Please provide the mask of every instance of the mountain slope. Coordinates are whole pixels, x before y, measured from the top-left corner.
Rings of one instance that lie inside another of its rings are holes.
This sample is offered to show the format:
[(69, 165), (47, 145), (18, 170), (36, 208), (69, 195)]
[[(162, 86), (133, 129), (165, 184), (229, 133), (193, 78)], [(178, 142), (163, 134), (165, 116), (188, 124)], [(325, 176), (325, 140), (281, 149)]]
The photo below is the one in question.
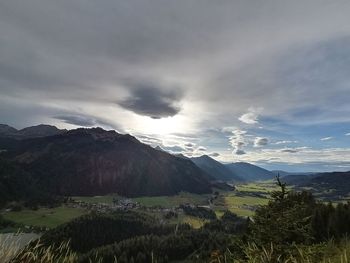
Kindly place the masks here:
[(238, 182), (245, 181), (240, 177), (238, 176), (227, 167), (223, 164), (206, 155), (203, 155), (199, 157), (194, 157), (190, 159), (200, 168), (208, 174), (217, 180), (224, 181), (229, 181)]
[(268, 180), (276, 177), (275, 176), (274, 173), (260, 167), (253, 165), (249, 163), (242, 162), (239, 162), (235, 163), (227, 164), (226, 167), (230, 169), (233, 173), (247, 181), (251, 181)]
[(117, 193), (124, 196), (163, 195), (171, 195), (183, 191), (198, 193), (209, 193), (211, 189), (205, 173), (192, 162), (155, 149), (140, 142), (132, 136), (119, 134), (114, 131), (106, 131), (100, 128), (78, 129), (69, 131), (59, 135), (21, 140), (18, 144), (1, 155), (20, 164), (25, 170), (30, 172), (43, 187), (58, 195), (99, 195), (111, 193)]
[(61, 130), (54, 126), (41, 124), (39, 125), (23, 128), (25, 129), (18, 130), (10, 126), (4, 124), (0, 124), (0, 137), (3, 137), (17, 139), (24, 139), (42, 137), (50, 136), (60, 134), (66, 132), (66, 130)]

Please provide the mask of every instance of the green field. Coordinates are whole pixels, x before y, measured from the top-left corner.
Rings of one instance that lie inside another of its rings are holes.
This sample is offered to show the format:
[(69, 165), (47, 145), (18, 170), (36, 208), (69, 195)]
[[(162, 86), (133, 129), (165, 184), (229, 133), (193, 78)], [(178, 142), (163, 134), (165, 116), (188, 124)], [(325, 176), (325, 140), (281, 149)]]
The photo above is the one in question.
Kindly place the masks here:
[(21, 211), (15, 212), (8, 212), (3, 214), (4, 218), (15, 222), (24, 225), (42, 227), (53, 228), (61, 224), (69, 221), (75, 218), (87, 213), (85, 210), (80, 209), (76, 208), (71, 208), (63, 206), (51, 209), (47, 208), (41, 208), (37, 210), (30, 210), (26, 209)]
[(234, 213), (240, 216), (253, 216), (255, 209), (261, 205), (264, 205), (268, 203), (270, 194), (272, 191), (277, 190), (277, 186), (276, 186), (274, 181), (270, 180), (269, 181), (249, 183), (245, 184), (236, 185), (236, 191), (226, 192), (221, 191), (219, 196), (214, 202), (214, 209), (218, 217), (222, 215), (225, 210), (229, 210)]
[(209, 195), (201, 195), (182, 192), (177, 195), (173, 196), (169, 196), (147, 197), (143, 197), (133, 198), (133, 200), (147, 207), (158, 206), (169, 208), (181, 205), (182, 204), (186, 204), (203, 205), (207, 205), (208, 203), (208, 199)]
[(116, 195), (107, 195), (103, 196), (90, 196), (92, 197), (86, 196), (76, 196), (71, 198), (76, 201), (81, 201), (87, 203), (93, 204), (95, 203), (99, 203), (112, 204), (114, 199), (116, 199), (121, 198)]

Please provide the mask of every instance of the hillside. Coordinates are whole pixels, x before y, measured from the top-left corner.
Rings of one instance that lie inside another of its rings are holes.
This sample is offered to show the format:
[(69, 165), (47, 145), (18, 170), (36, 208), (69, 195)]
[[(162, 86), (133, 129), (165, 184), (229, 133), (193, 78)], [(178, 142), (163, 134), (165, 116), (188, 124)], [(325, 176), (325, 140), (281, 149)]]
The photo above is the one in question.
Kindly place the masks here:
[(206, 155), (203, 155), (199, 157), (194, 157), (190, 159), (197, 165), (197, 166), (217, 180), (224, 181), (236, 182), (240, 182), (244, 181), (244, 179), (240, 177), (223, 164)]
[(275, 178), (275, 174), (267, 170), (252, 164), (243, 162), (239, 162), (235, 163), (227, 164), (226, 166), (233, 173), (247, 181), (252, 181), (267, 180)]
[(9, 146), (8, 141), (0, 139), (0, 148), (7, 149), (1, 156), (16, 163), (29, 173), (42, 188), (59, 195), (101, 195), (111, 193), (116, 193), (126, 196), (140, 196), (171, 195), (183, 191), (195, 193), (208, 193), (212, 190), (206, 176), (192, 161), (176, 157), (165, 152), (160, 151), (140, 142), (132, 136), (119, 134), (114, 131), (106, 131), (100, 128), (85, 129), (81, 128), (53, 136), (27, 139), (19, 141), (14, 145)]

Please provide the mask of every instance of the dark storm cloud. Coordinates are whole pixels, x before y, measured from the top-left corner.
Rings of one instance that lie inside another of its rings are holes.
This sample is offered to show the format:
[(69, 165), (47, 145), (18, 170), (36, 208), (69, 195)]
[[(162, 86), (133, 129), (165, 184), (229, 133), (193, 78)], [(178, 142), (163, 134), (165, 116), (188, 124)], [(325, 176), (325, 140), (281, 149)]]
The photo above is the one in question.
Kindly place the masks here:
[(171, 117), (177, 114), (181, 109), (178, 105), (180, 101), (183, 96), (183, 92), (179, 89), (165, 90), (155, 86), (148, 84), (142, 84), (130, 88), (130, 95), (125, 99), (117, 102), (120, 106), (137, 114), (147, 116), (156, 119), (167, 117)]

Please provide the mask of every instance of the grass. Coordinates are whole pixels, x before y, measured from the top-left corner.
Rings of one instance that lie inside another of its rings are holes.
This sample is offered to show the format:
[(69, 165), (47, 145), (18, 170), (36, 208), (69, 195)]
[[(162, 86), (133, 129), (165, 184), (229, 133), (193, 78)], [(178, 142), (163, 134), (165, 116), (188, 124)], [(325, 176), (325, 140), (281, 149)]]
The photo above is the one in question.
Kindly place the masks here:
[(236, 189), (240, 192), (244, 193), (245, 192), (254, 193), (258, 193), (263, 195), (267, 195), (273, 191), (279, 189), (273, 180), (269, 180), (267, 181), (255, 182), (246, 184), (236, 185)]
[(31, 241), (36, 239), (39, 238), (39, 235), (32, 233), (11, 233), (9, 234), (0, 234), (0, 256), (1, 262), (7, 262), (13, 257)]
[(245, 216), (250, 216), (254, 215), (254, 210), (260, 205), (264, 205), (268, 203), (268, 199), (259, 197), (253, 197), (248, 195), (246, 196), (238, 196), (235, 194), (231, 194), (231, 193), (223, 196), (224, 207), (237, 215), (247, 217)]
[(3, 216), (4, 218), (15, 222), (21, 224), (31, 226), (42, 227), (53, 228), (61, 224), (69, 221), (88, 212), (82, 209), (65, 207), (66, 206), (62, 206), (54, 208), (41, 208), (37, 210), (32, 210), (26, 209), (21, 211), (15, 212), (16, 211), (4, 213)]
[(143, 197), (133, 198), (133, 200), (147, 207), (158, 206), (169, 208), (177, 206), (188, 203), (196, 205), (206, 205), (208, 204), (207, 199), (208, 199), (208, 195), (201, 195), (182, 192), (177, 195), (173, 196), (167, 196), (147, 197)]
[(93, 197), (85, 196), (76, 196), (71, 198), (76, 201), (80, 201), (91, 204), (101, 203), (112, 204), (114, 198), (121, 198), (116, 195), (108, 195), (104, 196), (91, 196)]
[[(347, 240), (337, 245), (331, 241), (327, 244), (317, 244), (309, 246), (296, 246), (289, 252), (287, 252), (282, 256), (286, 259), (281, 259), (281, 255), (275, 250), (273, 245), (265, 247), (259, 247), (254, 244), (248, 244), (242, 247), (242, 251), (245, 255), (245, 259), (241, 260), (236, 258), (234, 254), (227, 252), (224, 258), (217, 255), (217, 259), (213, 253), (210, 262), (241, 263), (327, 263), (350, 263), (350, 245)], [(20, 262), (33, 263), (41, 262), (50, 263), (75, 263), (79, 262), (79, 255), (72, 251), (68, 242), (64, 242), (57, 246), (50, 246), (46, 247), (41, 244), (39, 239), (31, 247), (27, 247), (23, 249), (19, 248), (17, 240), (0, 239), (0, 258), (2, 263), (7, 263), (11, 260), (12, 263), (22, 263)], [(97, 254), (95, 258), (90, 259), (90, 262), (104, 262)], [(112, 262), (117, 262), (116, 257)]]
[(233, 206), (244, 206), (242, 205), (251, 206), (264, 205), (268, 203), (268, 199), (266, 198), (257, 197), (247, 196), (238, 196), (229, 194), (224, 197), (225, 203), (227, 206), (229, 208)]
[(77, 254), (70, 249), (69, 242), (64, 242), (57, 246), (50, 246), (46, 247), (41, 244), (39, 238), (31, 248), (26, 247), (19, 250), (16, 241), (10, 242), (0, 239), (0, 258), (2, 263), (36, 263), (40, 262), (51, 263), (77, 263), (79, 259)]
[[(193, 194), (185, 192), (181, 192), (177, 195), (173, 196), (147, 196), (143, 197), (131, 198), (130, 199), (141, 204), (142, 205), (147, 207), (160, 206), (165, 208), (169, 208), (177, 206), (184, 204), (189, 203), (197, 205), (206, 205), (207, 203), (208, 195), (203, 195)], [(88, 203), (101, 203), (112, 204), (114, 199), (118, 199), (123, 197), (116, 195), (108, 195), (104, 196), (95, 196), (91, 197), (81, 196), (71, 197), (77, 201), (82, 201)]]
[(218, 217), (220, 217), (224, 210), (229, 210), (237, 215), (245, 217), (254, 215), (254, 211), (259, 205), (263, 205), (267, 204), (269, 200), (267, 197), (272, 190), (276, 189), (272, 182), (264, 182), (244, 184), (236, 186), (236, 191), (230, 192), (221, 192), (218, 198), (213, 202), (214, 206), (213, 208)]
[(203, 226), (206, 222), (210, 222), (207, 220), (196, 217), (184, 215), (183, 218), (180, 219), (182, 223), (186, 223), (192, 226), (193, 228), (198, 229)]

